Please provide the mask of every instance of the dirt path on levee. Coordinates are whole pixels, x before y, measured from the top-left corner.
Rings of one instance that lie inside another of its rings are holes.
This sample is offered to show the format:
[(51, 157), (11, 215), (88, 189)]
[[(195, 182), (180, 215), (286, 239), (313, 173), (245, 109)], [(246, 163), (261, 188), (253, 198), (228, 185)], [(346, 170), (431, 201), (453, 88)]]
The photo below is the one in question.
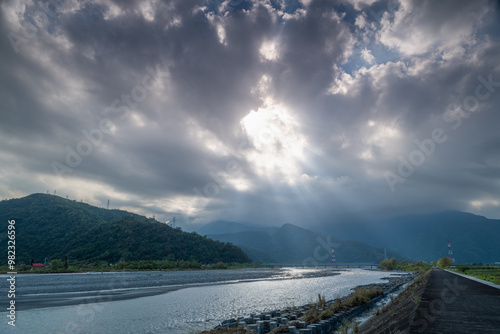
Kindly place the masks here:
[(360, 326), (360, 333), (500, 333), (500, 289), (496, 288), (435, 268), (427, 275), (421, 277), (379, 312), (379, 314)]

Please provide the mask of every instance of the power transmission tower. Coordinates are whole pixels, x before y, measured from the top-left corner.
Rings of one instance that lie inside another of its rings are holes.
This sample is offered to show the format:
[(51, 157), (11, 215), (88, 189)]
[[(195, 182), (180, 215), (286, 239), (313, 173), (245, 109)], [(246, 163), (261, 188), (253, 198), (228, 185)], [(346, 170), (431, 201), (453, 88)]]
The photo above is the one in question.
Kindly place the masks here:
[(448, 256), (454, 265), (456, 263), (453, 254), (451, 247), (451, 244), (449, 240), (448, 241)]
[(333, 267), (336, 267), (336, 258), (334, 250), (334, 246), (332, 244), (332, 261)]

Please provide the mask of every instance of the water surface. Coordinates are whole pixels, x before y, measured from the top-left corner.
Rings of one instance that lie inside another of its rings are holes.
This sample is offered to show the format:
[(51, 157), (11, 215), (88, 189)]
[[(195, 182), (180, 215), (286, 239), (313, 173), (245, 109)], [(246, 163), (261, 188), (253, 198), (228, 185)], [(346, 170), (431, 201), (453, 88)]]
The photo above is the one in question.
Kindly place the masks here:
[[(78, 305), (33, 309), (17, 312), (16, 327), (7, 326), (6, 318), (0, 325), (0, 333), (81, 333), (96, 334), (107, 333), (111, 334), (144, 333), (195, 333), (201, 330), (212, 328), (224, 319), (284, 308), (288, 306), (299, 306), (316, 300), (318, 293), (324, 294), (327, 300), (347, 295), (354, 286), (386, 281), (381, 278), (388, 276), (387, 272), (354, 269), (342, 272), (334, 276), (308, 277), (312, 273), (320, 273), (312, 269), (289, 269), (279, 274), (273, 275), (263, 280), (244, 281), (230, 280), (230, 284), (222, 283), (195, 287), (181, 286), (177, 290), (157, 295), (109, 302), (86, 303)], [(68, 281), (74, 280), (74, 275), (66, 275)], [(63, 286), (65, 279), (57, 276)]]

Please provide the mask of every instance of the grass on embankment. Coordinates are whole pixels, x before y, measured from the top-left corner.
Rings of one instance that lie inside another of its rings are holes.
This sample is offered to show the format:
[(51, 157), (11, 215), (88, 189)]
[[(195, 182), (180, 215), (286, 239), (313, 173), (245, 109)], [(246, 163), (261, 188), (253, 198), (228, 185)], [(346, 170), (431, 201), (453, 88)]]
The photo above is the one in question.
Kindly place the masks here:
[[(316, 307), (312, 307), (302, 316), (301, 320), (306, 322), (307, 324), (311, 324), (318, 323), (322, 320), (326, 320), (343, 311), (346, 311), (352, 308), (366, 304), (372, 299), (379, 296), (383, 295), (383, 291), (379, 289), (374, 289), (358, 288), (352, 293), (343, 301), (338, 297), (333, 304), (329, 305), (327, 309), (322, 311), (318, 310)], [(322, 308), (322, 300), (320, 297), (317, 307)]]
[(500, 267), (474, 267), (462, 266), (458, 266), (455, 271), (461, 273), (475, 277), (481, 279), (492, 282), (496, 284), (500, 284)]
[(430, 269), (416, 279), (404, 290), (390, 302), (381, 309), (377, 311), (375, 315), (360, 326), (359, 327), (359, 333), (371, 333), (375, 334), (384, 333), (396, 333), (400, 331), (403, 332), (409, 328), (413, 319), (421, 298), (429, 279), (431, 270)]

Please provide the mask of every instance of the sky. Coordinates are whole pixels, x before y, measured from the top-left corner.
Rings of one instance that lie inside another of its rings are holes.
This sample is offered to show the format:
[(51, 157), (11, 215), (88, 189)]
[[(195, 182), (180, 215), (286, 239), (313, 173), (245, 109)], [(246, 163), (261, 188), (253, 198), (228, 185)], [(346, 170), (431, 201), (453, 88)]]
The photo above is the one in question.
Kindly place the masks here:
[(45, 192), (103, 207), (125, 209), (164, 221), (200, 224), (219, 219), (274, 225), (291, 223), (303, 226), (327, 224), (349, 220), (381, 219), (401, 215), (460, 210), (500, 219), (500, 13), (497, 1), (418, 0), (383, 1), (367, 0), (223, 0), (203, 1), (181, 0), (98, 0), (90, 1), (62, 0), (35, 1), (7, 0), (0, 3), (0, 199)]

